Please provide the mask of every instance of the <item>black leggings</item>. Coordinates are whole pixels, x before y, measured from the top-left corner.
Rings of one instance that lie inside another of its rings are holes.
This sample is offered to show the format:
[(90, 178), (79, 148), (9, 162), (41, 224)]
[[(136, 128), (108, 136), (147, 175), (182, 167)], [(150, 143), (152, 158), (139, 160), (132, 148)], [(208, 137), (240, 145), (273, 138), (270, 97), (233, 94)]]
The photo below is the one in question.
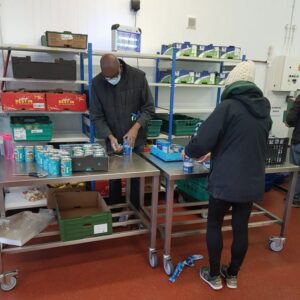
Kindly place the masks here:
[(229, 266), (228, 273), (231, 275), (236, 276), (247, 252), (248, 244), (248, 222), (253, 203), (252, 202), (244, 203), (237, 203), (229, 202), (211, 197), (210, 197), (209, 201), (208, 218), (206, 240), (209, 254), (210, 272), (210, 276), (216, 276), (220, 274), (220, 264), (221, 254), (223, 246), (222, 227), (225, 214), (229, 211), (230, 207), (232, 207), (232, 219), (231, 223), (233, 232), (233, 241), (231, 247), (231, 262)]

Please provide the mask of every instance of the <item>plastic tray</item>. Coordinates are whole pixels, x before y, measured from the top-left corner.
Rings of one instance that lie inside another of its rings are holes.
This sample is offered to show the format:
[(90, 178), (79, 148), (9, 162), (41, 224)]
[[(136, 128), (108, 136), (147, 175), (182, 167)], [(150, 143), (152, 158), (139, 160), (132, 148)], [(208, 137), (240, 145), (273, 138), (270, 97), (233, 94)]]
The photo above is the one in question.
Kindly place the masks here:
[(167, 153), (159, 149), (155, 146), (151, 145), (150, 149), (150, 153), (156, 156), (162, 160), (165, 161), (169, 162), (176, 161), (182, 161), (181, 153)]

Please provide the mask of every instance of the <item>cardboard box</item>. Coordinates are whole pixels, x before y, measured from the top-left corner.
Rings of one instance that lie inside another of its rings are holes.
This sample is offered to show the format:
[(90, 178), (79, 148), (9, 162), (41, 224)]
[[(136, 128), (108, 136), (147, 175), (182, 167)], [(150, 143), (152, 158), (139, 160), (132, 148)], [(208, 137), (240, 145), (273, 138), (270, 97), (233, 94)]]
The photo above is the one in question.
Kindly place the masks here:
[(173, 43), (171, 44), (166, 45), (164, 43), (161, 47), (161, 54), (164, 55), (171, 55), (173, 54), (173, 50), (179, 51), (181, 49), (182, 45), (182, 43)]
[(192, 57), (196, 57), (197, 55), (197, 46), (196, 44), (192, 44), (189, 42), (184, 42), (183, 44), (182, 42), (180, 49), (177, 51), (176, 56), (178, 57), (185, 56)]
[(46, 31), (44, 35), (41, 38), (42, 45), (50, 47), (58, 47), (69, 48), (86, 49), (87, 45), (88, 35), (84, 34), (80, 34), (74, 33), (67, 31), (62, 32)]
[(60, 187), (54, 187), (50, 185), (47, 185), (46, 188), (45, 192), (46, 192), (47, 203), (47, 207), (51, 209), (55, 208), (55, 197), (57, 193), (72, 192), (81, 192), (86, 190), (86, 186), (85, 183), (81, 183), (75, 184), (72, 185), (67, 183), (68, 184), (61, 184)]
[(241, 48), (233, 46), (220, 46), (220, 58), (225, 59), (240, 59), (241, 55)]
[(159, 80), (157, 80), (161, 83), (171, 83), (171, 70), (167, 69), (168, 70), (160, 70), (159, 73)]
[(203, 72), (195, 72), (195, 77), (194, 84), (208, 84), (213, 85), (215, 84), (216, 74), (213, 72), (205, 71), (201, 71)]
[(179, 70), (181, 71), (175, 71), (175, 84), (182, 83), (189, 84), (193, 84), (194, 82), (195, 72), (193, 71), (183, 70)]
[(82, 112), (86, 111), (87, 108), (86, 103), (86, 96), (87, 95), (83, 94), (68, 92), (47, 92), (46, 94), (47, 108), (48, 111), (62, 111), (66, 110), (71, 111), (78, 111)]
[(45, 93), (36, 92), (14, 91), (13, 91), (2, 92), (1, 97), (2, 107), (3, 111), (17, 111), (21, 110), (32, 111), (44, 111), (46, 110), (46, 106)]
[(198, 57), (203, 58), (219, 58), (220, 54), (220, 48), (217, 46), (212, 45), (214, 44), (211, 44), (207, 45), (198, 45), (198, 47), (197, 51)]
[(104, 200), (98, 192), (66, 192), (64, 193), (59, 193), (55, 194), (56, 207), (61, 237), (62, 241), (67, 241), (96, 236), (112, 234), (112, 215)]

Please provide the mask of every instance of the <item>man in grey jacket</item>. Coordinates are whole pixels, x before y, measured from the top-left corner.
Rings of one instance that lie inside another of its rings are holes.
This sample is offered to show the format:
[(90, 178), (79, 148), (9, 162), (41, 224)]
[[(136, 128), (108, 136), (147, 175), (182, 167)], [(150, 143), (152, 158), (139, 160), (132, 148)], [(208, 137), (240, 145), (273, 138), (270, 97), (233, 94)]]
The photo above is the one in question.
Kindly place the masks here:
[[(143, 151), (147, 135), (147, 125), (149, 120), (153, 117), (155, 110), (152, 96), (144, 72), (128, 65), (123, 61), (111, 54), (105, 54), (100, 60), (101, 72), (93, 78), (92, 87), (92, 98), (90, 112), (91, 120), (95, 130), (95, 137), (105, 139), (108, 151), (118, 153), (123, 149), (118, 145), (123, 144), (123, 139), (127, 139), (134, 152), (138, 153)], [(121, 180), (110, 180), (110, 191), (109, 204), (112, 205), (121, 202)], [(131, 185), (131, 201), (137, 209), (139, 205), (139, 182), (138, 178), (133, 178)]]

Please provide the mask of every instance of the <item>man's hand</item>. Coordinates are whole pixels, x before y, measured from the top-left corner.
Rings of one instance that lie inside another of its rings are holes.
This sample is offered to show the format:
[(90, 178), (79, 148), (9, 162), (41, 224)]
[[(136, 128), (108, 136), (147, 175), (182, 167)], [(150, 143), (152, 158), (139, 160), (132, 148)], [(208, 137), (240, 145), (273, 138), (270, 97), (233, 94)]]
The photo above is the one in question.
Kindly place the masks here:
[(181, 153), (181, 157), (183, 161), (185, 160), (186, 156), (184, 149)]
[(134, 148), (135, 144), (135, 141), (137, 137), (139, 129), (140, 129), (141, 126), (137, 121), (127, 133), (124, 137), (124, 139), (127, 139), (130, 147)]
[(120, 147), (117, 139), (111, 134), (109, 136), (109, 141), (110, 139), (111, 146), (114, 151), (118, 153), (122, 151), (122, 147)]
[(212, 153), (207, 153), (207, 154), (197, 159), (196, 161), (200, 163), (204, 162), (208, 160), (210, 160), (211, 154)]

